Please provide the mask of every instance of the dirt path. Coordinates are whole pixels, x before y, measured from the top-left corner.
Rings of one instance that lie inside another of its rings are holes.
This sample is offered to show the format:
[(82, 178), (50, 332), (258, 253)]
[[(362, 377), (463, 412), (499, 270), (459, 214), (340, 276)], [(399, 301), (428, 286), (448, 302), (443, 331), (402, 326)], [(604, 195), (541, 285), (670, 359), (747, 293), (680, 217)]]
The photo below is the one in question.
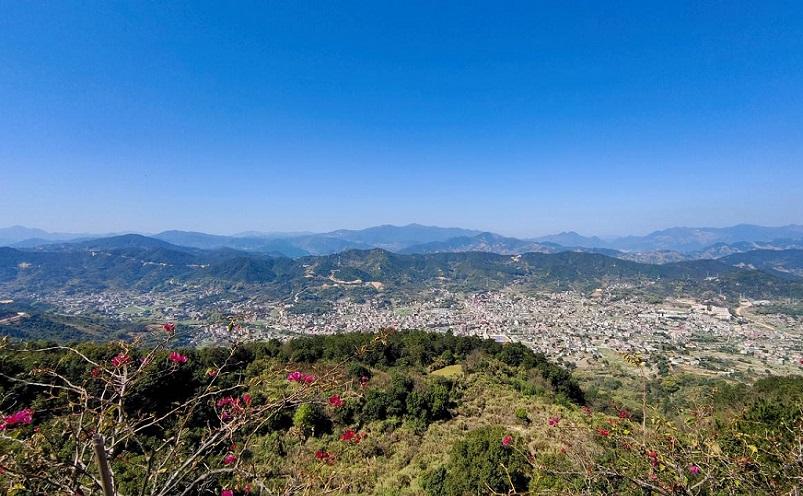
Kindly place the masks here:
[(5, 324), (10, 324), (21, 320), (29, 316), (25, 313), (23, 312), (19, 312), (15, 315), (2, 319), (0, 319), (0, 325)]
[(737, 317), (741, 317), (746, 319), (751, 323), (765, 328), (772, 331), (776, 331), (775, 328), (765, 323), (752, 319), (743, 313), (743, 308), (748, 308), (752, 306), (750, 303), (744, 304), (740, 303), (740, 304), (735, 310)]

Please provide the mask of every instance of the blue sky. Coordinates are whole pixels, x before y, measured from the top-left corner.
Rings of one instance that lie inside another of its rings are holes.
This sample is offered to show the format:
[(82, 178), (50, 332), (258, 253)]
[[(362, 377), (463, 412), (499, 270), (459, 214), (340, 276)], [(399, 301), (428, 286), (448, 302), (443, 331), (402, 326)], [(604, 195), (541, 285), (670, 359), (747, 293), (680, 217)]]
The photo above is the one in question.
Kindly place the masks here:
[(803, 221), (803, 2), (253, 2), (24, 2), (0, 0), (0, 225), (22, 224), (60, 231), (157, 231), (173, 228), (229, 233), (245, 230), (323, 230), (409, 222), (479, 228), (519, 236), (574, 229), (585, 234), (638, 234), (673, 225), (726, 225), (744, 222), (777, 225)]

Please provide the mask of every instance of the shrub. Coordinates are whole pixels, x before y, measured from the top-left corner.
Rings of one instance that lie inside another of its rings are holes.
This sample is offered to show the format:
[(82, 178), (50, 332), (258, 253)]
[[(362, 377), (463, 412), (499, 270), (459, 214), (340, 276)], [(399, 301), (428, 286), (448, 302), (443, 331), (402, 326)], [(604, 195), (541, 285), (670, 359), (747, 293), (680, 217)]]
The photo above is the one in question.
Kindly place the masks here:
[(470, 432), (464, 439), (455, 444), (451, 451), (449, 461), (446, 466), (435, 470), (422, 480), (422, 484), (429, 495), (436, 496), (464, 496), (489, 493), (489, 490), (504, 493), (511, 491), (521, 491), (528, 487), (530, 468), (526, 459), (513, 445), (504, 446), (502, 441), (506, 434), (501, 427), (483, 427)]

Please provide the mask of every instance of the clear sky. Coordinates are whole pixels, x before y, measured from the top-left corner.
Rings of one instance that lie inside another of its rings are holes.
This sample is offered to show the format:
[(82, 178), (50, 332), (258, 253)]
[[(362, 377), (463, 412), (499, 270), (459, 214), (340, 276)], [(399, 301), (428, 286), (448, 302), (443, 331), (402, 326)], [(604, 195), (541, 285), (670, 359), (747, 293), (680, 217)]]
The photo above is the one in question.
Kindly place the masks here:
[(774, 225), (803, 222), (803, 2), (599, 2), (300, 2), (67, 2), (0, 0), (0, 225), (22, 224), (61, 232), (154, 231), (175, 228), (227, 233), (249, 230), (325, 230), (411, 222), (485, 229), (511, 235), (536, 235), (572, 229), (585, 234), (638, 234), (673, 225), (719, 226), (744, 222)]

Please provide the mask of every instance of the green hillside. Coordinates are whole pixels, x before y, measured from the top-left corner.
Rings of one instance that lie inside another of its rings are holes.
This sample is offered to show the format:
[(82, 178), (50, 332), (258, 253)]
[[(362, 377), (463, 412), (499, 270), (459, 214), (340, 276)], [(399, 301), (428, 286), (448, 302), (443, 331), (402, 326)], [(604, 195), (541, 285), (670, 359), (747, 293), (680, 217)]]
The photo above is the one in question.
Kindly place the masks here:
[(354, 250), (332, 255), (293, 259), (229, 250), (173, 249), (163, 241), (148, 242), (146, 246), (135, 246), (138, 237), (127, 237), (122, 240), (106, 239), (107, 246), (53, 251), (0, 248), (0, 287), (9, 291), (96, 290), (107, 288), (133, 288), (145, 291), (163, 289), (171, 284), (246, 285), (275, 297), (288, 297), (303, 288), (317, 290), (332, 283), (354, 283), (380, 282), (387, 290), (412, 291), (435, 287), (448, 287), (471, 291), (494, 289), (512, 285), (535, 289), (572, 288), (586, 290), (605, 285), (622, 283), (651, 286), (653, 292), (666, 294), (681, 291), (697, 295), (711, 293), (734, 297), (741, 295), (757, 298), (778, 296), (803, 297), (803, 279), (786, 275), (782, 278), (775, 272), (736, 267), (719, 261), (703, 260), (654, 265), (622, 260), (595, 253), (564, 252), (553, 254), (533, 253), (511, 256), (477, 252), (401, 255), (378, 249), (364, 251)]
[[(6, 417), (0, 441), (1, 487), (9, 494), (99, 494), (95, 468), (87, 432), (100, 432), (110, 446), (111, 468), (119, 494), (247, 495), (251, 494), (435, 495), (524, 494), (787, 494), (799, 487), (802, 469), (798, 439), (803, 429), (803, 379), (769, 377), (748, 385), (708, 379), (704, 389), (695, 388), (695, 380), (645, 377), (620, 393), (636, 402), (599, 393), (588, 398), (571, 372), (522, 346), (442, 334), (379, 332), (251, 343), (227, 348), (175, 350), (168, 341), (155, 349), (83, 343), (72, 349), (47, 347), (46, 343), (7, 343), (0, 353), (0, 410)], [(638, 378), (639, 357), (625, 357)]]

